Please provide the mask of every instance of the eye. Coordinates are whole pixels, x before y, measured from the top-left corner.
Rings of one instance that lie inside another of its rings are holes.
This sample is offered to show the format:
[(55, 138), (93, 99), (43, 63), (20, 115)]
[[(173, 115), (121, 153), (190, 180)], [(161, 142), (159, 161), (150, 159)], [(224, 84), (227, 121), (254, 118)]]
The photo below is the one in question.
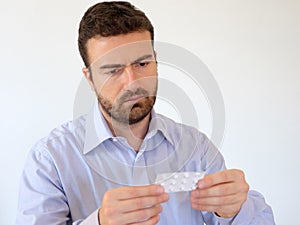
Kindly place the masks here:
[(148, 65), (150, 63), (148, 62), (141, 62), (139, 63), (138, 63), (140, 67), (144, 67)]
[(142, 68), (146, 67), (149, 63), (150, 62), (137, 62), (139, 63), (135, 63), (134, 66), (136, 68)]
[(121, 67), (119, 68), (118, 68), (105, 72), (106, 75), (116, 75), (122, 72), (123, 68)]

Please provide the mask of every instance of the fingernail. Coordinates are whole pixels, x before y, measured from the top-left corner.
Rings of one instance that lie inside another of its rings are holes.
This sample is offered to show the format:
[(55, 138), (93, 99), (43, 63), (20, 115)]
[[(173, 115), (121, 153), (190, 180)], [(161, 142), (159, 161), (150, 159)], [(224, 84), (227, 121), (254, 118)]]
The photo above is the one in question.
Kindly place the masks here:
[(198, 188), (202, 189), (200, 188), (205, 188), (205, 182), (202, 180), (201, 179), (198, 183), (197, 187), (198, 185)]
[(166, 201), (169, 199), (169, 194), (168, 193), (164, 193), (163, 199)]
[(198, 197), (199, 195), (199, 191), (195, 190), (197, 191), (193, 192), (193, 197)]
[(164, 190), (163, 186), (159, 185), (157, 188), (157, 193), (160, 194), (164, 192)]

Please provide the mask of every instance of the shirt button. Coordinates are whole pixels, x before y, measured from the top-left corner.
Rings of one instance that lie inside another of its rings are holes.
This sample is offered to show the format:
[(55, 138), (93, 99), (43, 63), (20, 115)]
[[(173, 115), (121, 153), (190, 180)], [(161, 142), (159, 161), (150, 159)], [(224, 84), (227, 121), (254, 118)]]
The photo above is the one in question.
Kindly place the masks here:
[(114, 142), (117, 142), (118, 141), (117, 138), (112, 138), (113, 143)]

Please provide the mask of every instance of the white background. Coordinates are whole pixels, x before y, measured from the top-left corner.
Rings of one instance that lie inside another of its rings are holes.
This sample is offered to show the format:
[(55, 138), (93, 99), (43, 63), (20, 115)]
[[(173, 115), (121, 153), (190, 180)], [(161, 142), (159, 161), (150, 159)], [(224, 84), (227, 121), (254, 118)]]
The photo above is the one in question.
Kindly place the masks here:
[[(239, 0), (217, 1), (213, 0), (157, 1), (141, 1), (135, 0), (135, 4), (147, 13), (156, 29), (156, 40), (177, 44), (196, 54), (208, 67), (216, 79), (224, 98), (226, 110), (226, 132), (221, 151), (224, 155), (229, 168), (242, 168), (251, 187), (263, 193), (267, 201), (273, 208), (277, 225), (297, 224), (300, 198), (299, 180), (300, 139), (299, 135), (300, 123), (300, 62), (300, 0)], [(77, 48), (77, 32), (78, 24), (85, 10), (96, 1), (85, 0), (69, 1), (59, 1), (11, 0), (0, 2), (0, 54), (1, 70), (0, 95), (1, 107), (1, 144), (0, 224), (10, 225), (14, 224), (17, 204), (18, 184), (25, 158), (32, 145), (40, 138), (46, 135), (53, 128), (64, 122), (73, 118), (73, 105), (77, 89), (82, 77), (81, 72), (82, 63)], [(203, 110), (203, 131), (209, 133), (210, 115)]]

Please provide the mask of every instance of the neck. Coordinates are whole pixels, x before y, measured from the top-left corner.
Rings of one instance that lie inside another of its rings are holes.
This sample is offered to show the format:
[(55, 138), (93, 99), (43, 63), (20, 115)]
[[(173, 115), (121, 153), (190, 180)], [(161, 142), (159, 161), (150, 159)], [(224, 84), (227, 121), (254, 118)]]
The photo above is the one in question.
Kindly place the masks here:
[(109, 127), (109, 128), (114, 136), (120, 136), (126, 138), (129, 145), (137, 152), (138, 152), (141, 145), (145, 136), (146, 136), (149, 127), (150, 117), (150, 113), (141, 121), (137, 123), (131, 125), (118, 122), (114, 120), (110, 117), (104, 113), (102, 112), (107, 123)]

